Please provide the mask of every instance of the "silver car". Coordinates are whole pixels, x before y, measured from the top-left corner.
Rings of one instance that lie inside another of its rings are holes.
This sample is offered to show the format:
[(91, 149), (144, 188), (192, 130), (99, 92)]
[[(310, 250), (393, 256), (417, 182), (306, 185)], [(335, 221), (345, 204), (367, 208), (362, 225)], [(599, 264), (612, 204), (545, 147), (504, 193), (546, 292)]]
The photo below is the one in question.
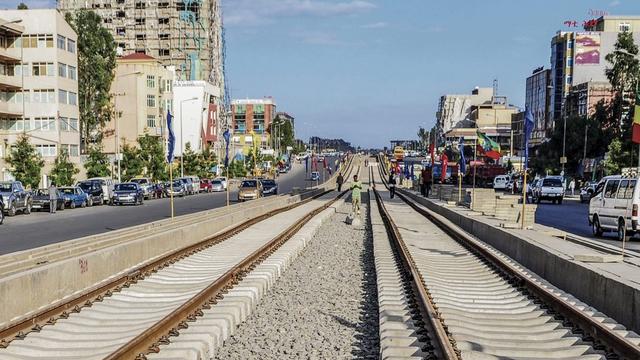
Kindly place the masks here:
[(222, 181), (217, 179), (211, 181), (211, 191), (214, 192), (221, 192), (225, 191), (225, 187)]

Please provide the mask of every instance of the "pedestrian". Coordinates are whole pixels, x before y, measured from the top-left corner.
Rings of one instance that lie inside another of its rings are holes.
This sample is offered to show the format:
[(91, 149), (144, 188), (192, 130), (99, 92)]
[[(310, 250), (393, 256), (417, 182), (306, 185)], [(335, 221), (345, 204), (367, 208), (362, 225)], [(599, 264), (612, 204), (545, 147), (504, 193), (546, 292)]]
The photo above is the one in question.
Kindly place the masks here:
[(389, 176), (388, 182), (390, 193), (390, 198), (393, 199), (395, 195), (396, 180), (393, 172), (391, 172)]
[(430, 167), (427, 168), (426, 178), (426, 182), (425, 197), (429, 197), (430, 192), (432, 185), (432, 168)]
[(351, 190), (352, 202), (352, 212), (355, 217), (356, 213), (359, 217), (360, 213), (361, 197), (362, 183), (358, 180), (358, 176), (354, 175), (350, 190)]
[(57, 191), (58, 191), (56, 186), (54, 182), (52, 182), (48, 190), (49, 192), (49, 198), (50, 214), (56, 214), (58, 196)]
[(341, 192), (341, 189), (344, 182), (344, 178), (341, 172), (340, 172), (338, 176), (336, 181), (337, 185), (337, 188), (338, 192)]
[(569, 184), (569, 188), (571, 192), (572, 197), (574, 195), (575, 185), (576, 185), (575, 183), (575, 179), (572, 179), (570, 183)]
[(426, 176), (427, 178), (427, 171), (426, 167), (422, 169), (421, 174), (421, 193), (423, 197), (426, 197), (426, 193), (427, 181)]

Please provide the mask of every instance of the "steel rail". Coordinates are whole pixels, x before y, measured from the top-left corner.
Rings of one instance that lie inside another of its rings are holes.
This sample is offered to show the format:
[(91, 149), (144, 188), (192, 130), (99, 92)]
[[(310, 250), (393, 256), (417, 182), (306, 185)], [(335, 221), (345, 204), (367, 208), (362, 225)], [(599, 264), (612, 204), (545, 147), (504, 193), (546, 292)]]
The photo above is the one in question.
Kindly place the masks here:
[[(419, 309), (422, 315), (423, 319), (427, 319), (431, 329), (435, 336), (441, 353), (444, 359), (450, 360), (455, 359), (461, 359), (461, 353), (456, 347), (456, 343), (452, 336), (448, 331), (443, 319), (426, 285), (423, 277), (419, 271), (412, 256), (407, 248), (405, 243), (396, 225), (391, 218), (373, 181), (373, 188), (377, 205), (380, 210), (380, 214), (394, 245), (398, 251), (402, 266), (410, 279), (414, 294), (415, 294), (420, 305)], [(373, 172), (371, 169), (371, 177), (373, 177)]]
[[(95, 287), (52, 305), (15, 322), (10, 323), (0, 330), (0, 349), (8, 347), (14, 339), (23, 339), (31, 332), (39, 332), (44, 326), (53, 325), (60, 319), (68, 318), (69, 314), (80, 312), (83, 307), (90, 307), (95, 302), (100, 302), (107, 296), (126, 288), (149, 275), (181, 259), (212, 246), (216, 245), (255, 224), (273, 216), (305, 204), (333, 190), (328, 190), (299, 202), (282, 207), (243, 222), (238, 225), (210, 238), (180, 249), (168, 253), (153, 261), (136, 267), (111, 279), (102, 285)], [(346, 172), (352, 172), (354, 166), (352, 157), (346, 167)]]
[(223, 297), (223, 293), (238, 283), (251, 270), (274, 252), (301, 229), (304, 225), (321, 212), (328, 208), (345, 194), (346, 189), (333, 199), (308, 213), (301, 219), (286, 229), (273, 239), (251, 254), (204, 289), (159, 321), (138, 335), (130, 341), (105, 358), (106, 360), (145, 359), (147, 353), (156, 353), (160, 351), (159, 345), (170, 343), (170, 336), (179, 336), (179, 331), (188, 327), (188, 322), (196, 321), (198, 317), (203, 315), (203, 309), (208, 309)]
[[(626, 359), (640, 359), (640, 347), (607, 327), (571, 304), (526, 276), (517, 268), (513, 265), (508, 263), (486, 247), (481, 245), (481, 242), (443, 217), (428, 209), (418, 206), (415, 202), (410, 200), (402, 193), (396, 191), (396, 195), (417, 212), (436, 225), (443, 231), (471, 251), (490, 262), (494, 267), (513, 279), (554, 310), (566, 318), (579, 328), (589, 334), (600, 342), (612, 352)], [(384, 178), (382, 182), (386, 185)]]

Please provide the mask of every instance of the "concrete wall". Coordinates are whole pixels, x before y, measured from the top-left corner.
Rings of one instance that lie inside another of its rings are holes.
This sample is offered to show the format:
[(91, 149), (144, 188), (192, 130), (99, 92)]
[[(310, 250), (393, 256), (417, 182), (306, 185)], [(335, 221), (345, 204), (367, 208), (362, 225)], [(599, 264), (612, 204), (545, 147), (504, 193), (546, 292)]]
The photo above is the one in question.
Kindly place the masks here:
[(497, 249), (559, 288), (571, 294), (609, 316), (629, 329), (636, 332), (640, 331), (640, 290), (637, 285), (617, 278), (612, 278), (612, 274), (605, 274), (585, 263), (578, 262), (563, 254), (554, 253), (549, 249), (522, 237), (509, 230), (498, 228), (485, 223), (478, 219), (469, 217), (452, 209), (443, 207), (431, 201), (407, 192), (398, 190), (433, 211), (443, 216), (467, 232)]

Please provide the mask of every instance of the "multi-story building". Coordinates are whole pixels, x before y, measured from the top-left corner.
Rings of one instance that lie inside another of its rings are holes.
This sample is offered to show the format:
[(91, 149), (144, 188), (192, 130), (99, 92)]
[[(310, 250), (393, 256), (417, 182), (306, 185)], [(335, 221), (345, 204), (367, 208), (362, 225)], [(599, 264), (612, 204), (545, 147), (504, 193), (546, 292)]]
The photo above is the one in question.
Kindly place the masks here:
[(233, 136), (232, 143), (235, 149), (241, 149), (245, 156), (251, 148), (266, 149), (269, 145), (269, 137), (268, 130), (276, 114), (276, 104), (272, 98), (266, 98), (262, 99), (242, 99), (232, 100), (232, 110)]
[(470, 94), (460, 95), (443, 95), (440, 99), (438, 109), (436, 115), (439, 134), (444, 134), (457, 127), (468, 127), (469, 124), (464, 121), (469, 120), (469, 116), (473, 107), (486, 102), (490, 102), (493, 95), (493, 88), (480, 88), (476, 87)]
[(541, 67), (534, 70), (531, 76), (526, 79), (525, 107), (531, 110), (534, 120), (534, 128), (531, 136), (530, 143), (533, 147), (540, 144), (551, 135), (552, 123), (549, 119), (551, 104), (551, 90), (553, 89), (551, 85), (551, 69), (545, 69)]
[(559, 32), (551, 39), (551, 72), (552, 86), (550, 114), (549, 119), (555, 123), (565, 114), (566, 98), (572, 86), (590, 82), (608, 82), (605, 71), (610, 65), (605, 59), (606, 54), (613, 52), (619, 33), (625, 31), (632, 32), (636, 45), (640, 45), (640, 16), (604, 16), (589, 23), (582, 32)]
[[(7, 22), (2, 26), (4, 38), (0, 58), (4, 63), (0, 80), (4, 84), (1, 89), (0, 104), (0, 143), (0, 179), (13, 179), (9, 167), (5, 160), (11, 146), (23, 134), (27, 136), (45, 161), (42, 182), (43, 187), (48, 183), (48, 176), (61, 149), (67, 151), (70, 159), (82, 172), (79, 147), (80, 143), (77, 68), (77, 35), (65, 20), (63, 15), (54, 9), (37, 9), (33, 10), (0, 10), (0, 17)], [(24, 29), (21, 35), (19, 29)]]
[[(133, 0), (57, 0), (57, 7), (65, 13), (81, 9), (90, 9), (102, 17), (104, 26), (113, 34), (120, 57), (135, 53), (142, 53), (158, 59), (163, 66), (175, 68), (175, 78), (183, 88), (187, 81), (198, 82), (193, 89), (201, 97), (206, 93), (215, 95), (214, 99), (207, 99), (202, 102), (207, 111), (212, 109), (215, 113), (211, 117), (216, 118), (215, 129), (208, 129), (207, 134), (221, 133), (229, 126), (226, 115), (216, 114), (223, 109), (225, 89), (224, 68), (224, 43), (220, 0), (161, 0), (155, 1)], [(216, 150), (221, 151), (224, 145), (217, 135), (205, 135), (202, 139), (190, 139), (191, 145), (211, 143)], [(176, 123), (180, 122), (180, 114), (176, 114)], [(206, 81), (209, 85), (201, 83)]]
[(176, 156), (181, 156), (188, 143), (193, 151), (199, 152), (206, 146), (211, 146), (218, 155), (222, 157), (223, 143), (219, 131), (221, 122), (219, 114), (217, 101), (220, 97), (220, 89), (205, 81), (173, 81), (173, 88), (173, 129), (176, 137), (175, 152)]
[(167, 110), (171, 110), (172, 98), (173, 69), (167, 69), (156, 59), (148, 55), (139, 53), (134, 53), (117, 59), (114, 79), (111, 89), (115, 115), (110, 122), (106, 124), (103, 134), (103, 151), (108, 154), (117, 154), (116, 150), (125, 144), (136, 145), (138, 138), (146, 134), (164, 138), (166, 127), (166, 116)]
[(572, 86), (570, 89), (566, 99), (566, 107), (565, 112), (567, 117), (582, 116), (591, 116), (595, 112), (597, 104), (601, 102), (605, 105), (609, 104), (614, 98), (614, 92), (610, 83), (606, 81), (590, 81)]

